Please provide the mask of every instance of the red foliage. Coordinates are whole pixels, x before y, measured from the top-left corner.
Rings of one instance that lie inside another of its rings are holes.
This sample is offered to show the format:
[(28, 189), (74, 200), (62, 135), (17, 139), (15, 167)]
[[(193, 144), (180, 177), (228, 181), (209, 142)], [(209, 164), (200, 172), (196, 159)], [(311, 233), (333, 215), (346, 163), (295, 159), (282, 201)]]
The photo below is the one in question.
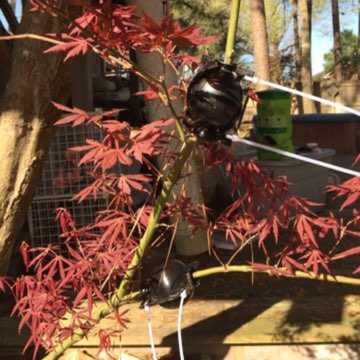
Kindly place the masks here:
[[(72, 154), (80, 154), (79, 166), (91, 164), (90, 176), (95, 180), (73, 197), (79, 201), (105, 193), (110, 199), (108, 206), (97, 214), (92, 223), (78, 228), (67, 209), (58, 209), (56, 214), (61, 230), (60, 236), (68, 256), (61, 255), (58, 248), (50, 246), (30, 249), (22, 243), (21, 252), (29, 274), (16, 278), (12, 284), (9, 279), (0, 278), (0, 289), (11, 287), (17, 303), (13, 311), (21, 317), (19, 328), (27, 325), (32, 333), (25, 348), (34, 342), (36, 352), (40, 345), (50, 350), (79, 328), (86, 333), (96, 322), (91, 318), (95, 300), (107, 302), (122, 279), (140, 239), (147, 227), (162, 168), (154, 171), (151, 159), (160, 154), (166, 157), (171, 164), (177, 154), (170, 151), (167, 145), (171, 136), (165, 129), (177, 119), (163, 118), (141, 127), (133, 127), (128, 123), (114, 118), (122, 110), (116, 109), (92, 116), (80, 109), (53, 103), (59, 109), (67, 114), (55, 123), (59, 125), (68, 124), (72, 126), (96, 124), (104, 134), (102, 140), (87, 139), (85, 144), (70, 149)], [(331, 273), (330, 262), (359, 254), (360, 246), (340, 251), (338, 246), (345, 235), (359, 236), (360, 214), (354, 209), (352, 218), (346, 224), (332, 216), (318, 216), (310, 208), (315, 204), (305, 199), (289, 195), (287, 179), (268, 177), (253, 160), (237, 162), (222, 146), (204, 144), (203, 149), (205, 166), (212, 167), (223, 163), (227, 177), (231, 180), (233, 202), (218, 215), (190, 199), (185, 190), (166, 203), (159, 226), (170, 217), (187, 219), (194, 231), (205, 228), (210, 235), (217, 230), (225, 233), (227, 238), (241, 248), (255, 243), (260, 250), (258, 257), (250, 260), (254, 271), (266, 271), (275, 276), (292, 276), (296, 270)], [(55, 35), (63, 43), (52, 47), (46, 51), (65, 51), (65, 60), (91, 48), (111, 63), (111, 56), (125, 62), (131, 71), (141, 76), (140, 70), (132, 65), (126, 54), (131, 49), (149, 52), (157, 52), (164, 63), (170, 61), (174, 68), (197, 63), (196, 57), (173, 52), (175, 47), (212, 42), (215, 37), (201, 37), (199, 28), (192, 25), (182, 29), (170, 14), (157, 23), (146, 14), (136, 15), (136, 8), (113, 4), (109, 1), (102, 1), (96, 6), (90, 6), (88, 1), (75, 0), (71, 2), (84, 6), (84, 12), (68, 25), (67, 33)], [(354, 178), (328, 188), (338, 197), (344, 197), (342, 208), (352, 206), (360, 198), (360, 178)], [(175, 97), (184, 95), (184, 89), (176, 85), (164, 91), (159, 82), (151, 81), (144, 74), (149, 86), (142, 94), (148, 99), (156, 99), (166, 105)], [(115, 168), (128, 166), (138, 161), (149, 167), (149, 174), (118, 173)], [(100, 350), (108, 348), (114, 332), (99, 330)], [(31, 0), (34, 10), (44, 11), (56, 5), (56, 1)], [(145, 192), (148, 200), (140, 206), (133, 203), (134, 191)], [(125, 314), (114, 310), (114, 317), (122, 329), (127, 322)], [(333, 239), (332, 246), (322, 247), (325, 237)], [(67, 322), (60, 321), (65, 314), (69, 317)], [(57, 181), (65, 181), (63, 173)], [(360, 267), (356, 267), (355, 273), (360, 273)]]

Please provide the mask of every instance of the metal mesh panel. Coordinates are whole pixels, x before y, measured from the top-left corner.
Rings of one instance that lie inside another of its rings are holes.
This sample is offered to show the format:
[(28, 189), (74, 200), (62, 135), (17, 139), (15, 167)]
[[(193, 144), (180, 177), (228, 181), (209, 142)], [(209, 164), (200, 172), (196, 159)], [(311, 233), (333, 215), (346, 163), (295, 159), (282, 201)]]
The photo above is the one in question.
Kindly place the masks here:
[(84, 125), (73, 127), (66, 125), (57, 127), (55, 135), (46, 158), (40, 182), (37, 187), (35, 197), (63, 196), (61, 197), (72, 195), (77, 192), (83, 187), (92, 183), (93, 179), (87, 172), (87, 166), (78, 167), (77, 163), (81, 154), (75, 152), (69, 151), (69, 148), (85, 144), (86, 137), (92, 139), (99, 141), (102, 135), (101, 130), (94, 125), (91, 124), (86, 126)]
[[(99, 198), (95, 201), (94, 199), (86, 199), (80, 203), (65, 198), (61, 199), (51, 198), (39, 198), (32, 201), (28, 213), (30, 235), (31, 235), (32, 246), (46, 246), (49, 244), (54, 244), (63, 245), (63, 239), (59, 238), (60, 228), (55, 218), (55, 209), (61, 207), (66, 208), (71, 214), (76, 226), (80, 227), (85, 225), (91, 223), (95, 216), (97, 211), (104, 209), (107, 203), (107, 198)], [(62, 250), (64, 251), (66, 247), (61, 246)]]
[[(105, 197), (100, 198), (96, 201), (93, 199), (86, 199), (80, 203), (69, 199), (81, 189), (94, 181), (93, 177), (88, 174), (88, 170), (90, 166), (76, 166), (81, 155), (76, 152), (69, 151), (69, 148), (76, 146), (84, 145), (87, 137), (88, 138), (100, 141), (102, 136), (102, 132), (96, 125), (91, 124), (74, 127), (67, 125), (57, 127), (55, 135), (46, 158), (40, 182), (37, 187), (35, 195), (28, 211), (28, 219), (32, 245), (35, 246), (46, 246), (49, 244), (63, 244), (63, 239), (59, 239), (60, 229), (55, 218), (55, 209), (61, 207), (66, 208), (70, 212), (77, 227), (80, 227), (90, 223), (93, 219), (97, 212), (105, 207), (107, 202)], [(61, 245), (61, 249), (65, 252), (65, 247)]]

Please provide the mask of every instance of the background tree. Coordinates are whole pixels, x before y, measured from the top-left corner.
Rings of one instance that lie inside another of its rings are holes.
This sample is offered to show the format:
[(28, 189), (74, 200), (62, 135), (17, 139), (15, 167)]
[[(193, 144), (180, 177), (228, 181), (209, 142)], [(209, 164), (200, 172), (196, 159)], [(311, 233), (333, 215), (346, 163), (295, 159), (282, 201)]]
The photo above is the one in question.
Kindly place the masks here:
[[(340, 60), (342, 71), (343, 79), (348, 80), (353, 78), (356, 76), (358, 63), (357, 52), (357, 45), (358, 39), (351, 29), (345, 29), (340, 33), (341, 49)], [(330, 51), (324, 55), (324, 68), (325, 74), (334, 74), (336, 80), (336, 63), (334, 51)]]
[[(252, 29), (252, 33), (254, 41), (254, 53), (253, 51), (255, 66), (255, 72), (257, 76), (265, 80), (270, 80), (270, 70), (269, 47), (268, 36), (266, 26), (266, 19), (264, 1), (262, 0), (252, 0), (250, 3), (250, 9)], [(262, 85), (258, 87), (259, 90), (266, 89), (267, 87)]]
[(281, 43), (290, 24), (291, 18), (291, 5), (286, 1), (271, 0), (265, 2), (267, 31), (269, 38), (270, 62), (270, 74), (271, 80), (280, 84), (284, 83), (285, 78), (289, 79), (292, 73), (292, 60), (289, 51), (293, 44), (289, 44), (282, 48)]
[[(295, 75), (294, 79), (295, 81), (295, 85), (298, 89), (298, 90), (302, 91), (301, 78), (302, 59), (301, 46), (301, 42), (299, 34), (298, 10), (298, 0), (292, 0), (292, 17), (293, 27), (292, 31), (293, 35), (293, 51), (295, 63)], [(296, 100), (299, 113), (304, 113), (303, 104), (303, 98), (298, 96)]]
[[(311, 60), (311, 28), (312, 20), (311, 22), (312, 12), (312, 1), (308, 0), (298, 0), (299, 11), (300, 25), (301, 53), (302, 60), (301, 63), (301, 68), (302, 90), (312, 95), (313, 91), (312, 71)], [(315, 107), (313, 101), (305, 98), (303, 99), (304, 113), (315, 113)]]
[(342, 63), (341, 59), (342, 55), (341, 46), (340, 27), (339, 12), (339, 8), (338, 1), (336, 0), (332, 0), (331, 2), (332, 16), (333, 34), (333, 38), (334, 68), (334, 72), (335, 78), (338, 82), (342, 80)]
[[(172, 0), (170, 3), (172, 12), (174, 13), (174, 17), (180, 21), (184, 25), (190, 24), (196, 19), (197, 24), (202, 28), (204, 34), (212, 35), (215, 33), (219, 36), (218, 40), (212, 44), (200, 46), (189, 50), (200, 54), (207, 53), (212, 56), (219, 59), (223, 59), (226, 40), (227, 30), (229, 19), (229, 13), (231, 5), (231, 0), (197, 0), (193, 1), (187, 0)], [(243, 35), (242, 28), (238, 27), (236, 36), (237, 40), (234, 50), (234, 59), (236, 59), (243, 54), (247, 52), (247, 48), (245, 39)]]
[[(12, 66), (9, 80), (0, 100), (0, 133), (3, 134), (0, 144), (0, 215), (0, 274), (6, 274), (12, 251), (13, 245), (19, 233), (38, 180), (40, 176), (43, 162), (52, 137), (53, 130), (52, 123), (59, 116), (59, 112), (51, 105), (50, 100), (66, 101), (69, 93), (69, 76), (65, 75), (62, 63), (63, 57), (61, 53), (51, 55), (43, 58), (43, 52), (49, 46), (39, 41), (20, 40), (15, 42), (12, 54)], [(24, 34), (28, 33), (43, 34), (62, 31), (65, 27), (58, 19), (47, 14), (28, 11), (29, 3), (17, 32)], [(66, 7), (66, 1), (62, 1), (62, 8)]]
[[(291, 6), (288, 1), (270, 0), (265, 2), (266, 26), (268, 37), (270, 79), (275, 82), (282, 83), (288, 83), (292, 80), (294, 67), (294, 60), (291, 51), (293, 44), (288, 40), (284, 41), (285, 35), (291, 22)], [(248, 58), (254, 53), (254, 42), (259, 40), (258, 36), (253, 37), (250, 12), (250, 7), (252, 2), (248, 0), (243, 0), (241, 8), (239, 26), (241, 30), (241, 34), (246, 41), (247, 46), (246, 49)]]

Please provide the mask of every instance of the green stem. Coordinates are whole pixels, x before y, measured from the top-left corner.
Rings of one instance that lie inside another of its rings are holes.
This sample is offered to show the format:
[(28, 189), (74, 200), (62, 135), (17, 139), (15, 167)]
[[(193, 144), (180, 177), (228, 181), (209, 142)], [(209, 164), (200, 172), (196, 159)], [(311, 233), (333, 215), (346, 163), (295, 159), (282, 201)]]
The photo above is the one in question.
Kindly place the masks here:
[[(188, 139), (184, 143), (180, 153), (172, 167), (166, 179), (164, 179), (162, 189), (157, 199), (149, 218), (148, 226), (141, 239), (138, 247), (127, 269), (118, 289), (114, 293), (111, 298), (109, 304), (105, 303), (97, 304), (92, 313), (91, 318), (98, 322), (113, 311), (113, 309), (119, 307), (122, 302), (131, 300), (139, 296), (138, 292), (127, 295), (129, 282), (131, 281), (135, 274), (141, 261), (145, 251), (149, 245), (159, 221), (160, 216), (164, 206), (173, 186), (179, 177), (183, 168), (195, 145), (195, 139)], [(65, 339), (43, 358), (43, 360), (55, 360), (67, 349), (84, 338), (87, 334), (80, 329)]]
[[(298, 278), (302, 278), (314, 280), (318, 280), (328, 282), (332, 282), (351, 285), (360, 285), (360, 278), (355, 278), (343, 276), (334, 275), (326, 274), (320, 274), (316, 275), (315, 273), (309, 272), (295, 271), (294, 276), (289, 273), (289, 277)], [(233, 265), (229, 266), (219, 266), (196, 271), (192, 274), (193, 278), (197, 279), (203, 277), (211, 275), (220, 273), (237, 272), (244, 272), (248, 273), (251, 272), (270, 273), (270, 270), (256, 270), (252, 267), (247, 265)], [(284, 268), (277, 268), (276, 270), (283, 272), (288, 271)]]
[(148, 226), (140, 241), (139, 245), (130, 263), (122, 281), (111, 300), (112, 306), (117, 306), (119, 299), (121, 302), (127, 291), (126, 286), (133, 277), (141, 260), (143, 255), (151, 240), (158, 223), (163, 208), (173, 186), (179, 177), (181, 172), (195, 145), (195, 140), (184, 142), (183, 147), (167, 178), (163, 182), (162, 190), (157, 199), (154, 207), (150, 215)]
[(240, 0), (232, 0), (231, 7), (230, 15), (228, 32), (227, 37), (226, 48), (225, 52), (224, 61), (226, 63), (231, 63), (233, 51), (235, 43), (238, 20), (240, 5)]
[(166, 85), (165, 81), (162, 81), (161, 86), (166, 98), (166, 102), (164, 105), (168, 107), (170, 111), (175, 122), (175, 125), (178, 131), (179, 135), (181, 141), (184, 141), (186, 136), (185, 133), (184, 129), (179, 120), (179, 118), (177, 114), (171, 101), (171, 98)]

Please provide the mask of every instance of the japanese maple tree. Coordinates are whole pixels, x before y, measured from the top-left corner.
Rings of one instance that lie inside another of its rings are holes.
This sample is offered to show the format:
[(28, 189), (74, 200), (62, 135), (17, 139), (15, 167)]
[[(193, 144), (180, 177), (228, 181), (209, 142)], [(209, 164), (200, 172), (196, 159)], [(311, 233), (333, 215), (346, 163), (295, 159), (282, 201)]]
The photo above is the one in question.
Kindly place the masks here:
[[(167, 219), (183, 217), (195, 230), (206, 229), (210, 240), (214, 232), (221, 232), (238, 247), (225, 263), (220, 261), (218, 271), (235, 271), (266, 272), (271, 275), (325, 279), (324, 273), (335, 275), (332, 265), (334, 261), (360, 254), (360, 245), (341, 251), (339, 245), (347, 235), (359, 237), (360, 213), (354, 208), (350, 219), (344, 221), (331, 214), (319, 216), (311, 208), (316, 205), (305, 199), (289, 195), (287, 179), (270, 177), (253, 161), (236, 161), (225, 146), (199, 141), (182, 126), (181, 115), (176, 112), (172, 102), (186, 95), (187, 80), (182, 77), (181, 70), (185, 65), (195, 69), (200, 60), (177, 49), (215, 41), (216, 37), (203, 37), (199, 28), (194, 25), (183, 28), (169, 14), (157, 22), (145, 13), (139, 13), (135, 7), (118, 5), (106, 0), (102, 1), (71, 0), (82, 8), (81, 14), (74, 18), (58, 9), (56, 0), (31, 0), (33, 11), (47, 11), (67, 23), (67, 31), (60, 34), (44, 34), (42, 39), (53, 44), (46, 52), (65, 52), (65, 60), (91, 50), (111, 65), (119, 65), (134, 73), (146, 84), (147, 88), (139, 94), (152, 101), (150, 106), (165, 105), (169, 110), (169, 116), (139, 127), (132, 126), (131, 122), (121, 121), (121, 108), (94, 115), (77, 108), (54, 103), (55, 107), (67, 114), (55, 123), (70, 126), (96, 125), (103, 133), (101, 141), (88, 138), (86, 143), (69, 150), (79, 154), (79, 166), (88, 165), (93, 182), (74, 195), (74, 199), (82, 201), (105, 193), (110, 200), (107, 207), (98, 212), (92, 223), (78, 228), (67, 209), (58, 209), (56, 215), (61, 228), (60, 238), (67, 250), (66, 256), (55, 246), (29, 248), (24, 242), (21, 249), (28, 273), (16, 279), (3, 278), (0, 285), (12, 289), (16, 302), (13, 312), (20, 316), (19, 329), (27, 325), (32, 333), (24, 349), (34, 344), (36, 353), (41, 346), (49, 352), (48, 359), (57, 357), (67, 348), (82, 338), (105, 316), (112, 315), (121, 329), (127, 325), (126, 312), (120, 305), (124, 300), (136, 297), (139, 284), (133, 280), (144, 254), (154, 239), (155, 231), (171, 244), (172, 232), (176, 230), (176, 222), (171, 225)], [(190, 155), (198, 151), (202, 153), (204, 166), (210, 168), (222, 164), (232, 184), (233, 203), (218, 213), (193, 202), (184, 188), (179, 194), (170, 193)], [(159, 62), (171, 67), (180, 80), (177, 85), (167, 87), (165, 75), (159, 77), (144, 70), (130, 59), (129, 50), (158, 54)], [(342, 209), (353, 205), (360, 195), (360, 178), (356, 177), (330, 188), (335, 195), (344, 199)], [(241, 266), (232, 267), (239, 252), (255, 243), (260, 252)], [(128, 166), (136, 161), (148, 168), (146, 173), (132, 174), (117, 172), (117, 165)], [(109, 348), (111, 337), (118, 334), (101, 330), (99, 334), (100, 349)], [(353, 278), (336, 277), (338, 281), (359, 283), (360, 264), (356, 265)], [(133, 201), (134, 191), (145, 192), (146, 200), (140, 205)], [(157, 168), (154, 158), (160, 155), (166, 158), (167, 169)], [(175, 139), (179, 144), (179, 151), (171, 151), (167, 143)], [(209, 253), (218, 259), (217, 253), (209, 241)]]

